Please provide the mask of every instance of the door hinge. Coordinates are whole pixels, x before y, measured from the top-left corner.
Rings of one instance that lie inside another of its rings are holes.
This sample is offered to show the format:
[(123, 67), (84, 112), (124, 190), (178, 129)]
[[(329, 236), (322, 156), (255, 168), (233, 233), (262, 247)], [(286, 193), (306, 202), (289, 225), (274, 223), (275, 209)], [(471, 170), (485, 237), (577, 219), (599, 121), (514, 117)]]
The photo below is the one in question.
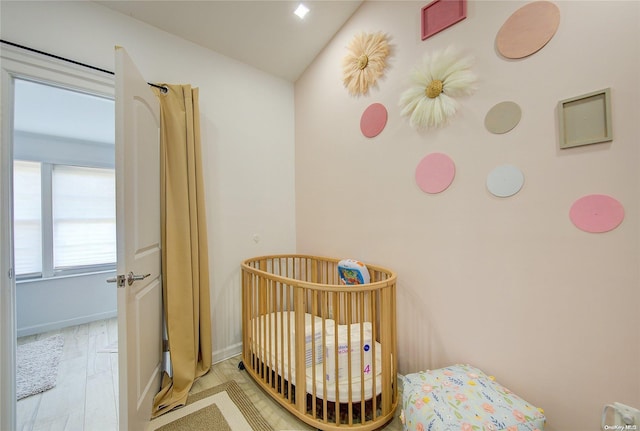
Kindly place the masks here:
[(163, 350), (163, 352), (169, 352), (169, 344), (168, 340), (163, 340), (162, 346)]

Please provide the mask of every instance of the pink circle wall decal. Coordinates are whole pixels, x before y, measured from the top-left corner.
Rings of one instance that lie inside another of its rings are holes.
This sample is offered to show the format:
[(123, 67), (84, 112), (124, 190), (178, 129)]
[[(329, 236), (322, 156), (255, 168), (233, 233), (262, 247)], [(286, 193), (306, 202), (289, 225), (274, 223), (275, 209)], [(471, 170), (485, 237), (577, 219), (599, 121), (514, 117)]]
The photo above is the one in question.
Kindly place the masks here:
[(361, 130), (364, 136), (371, 138), (377, 136), (383, 130), (386, 125), (388, 114), (386, 108), (381, 103), (374, 103), (367, 107), (361, 116), (360, 125)]
[(512, 14), (503, 25), (496, 36), (496, 48), (505, 58), (517, 59), (529, 56), (543, 48), (551, 39), (558, 29), (560, 21), (560, 11), (556, 5), (548, 1), (534, 1), (523, 6)]
[(570, 219), (576, 227), (584, 231), (592, 233), (599, 233), (611, 231), (620, 225), (624, 218), (624, 207), (615, 199), (607, 195), (594, 194), (583, 197), (574, 202), (570, 210)]
[(419, 163), (416, 169), (415, 176), (416, 182), (422, 191), (432, 194), (439, 193), (443, 191), (449, 187), (453, 180), (455, 175), (455, 166), (453, 161), (447, 155), (440, 153), (431, 153), (423, 158)]

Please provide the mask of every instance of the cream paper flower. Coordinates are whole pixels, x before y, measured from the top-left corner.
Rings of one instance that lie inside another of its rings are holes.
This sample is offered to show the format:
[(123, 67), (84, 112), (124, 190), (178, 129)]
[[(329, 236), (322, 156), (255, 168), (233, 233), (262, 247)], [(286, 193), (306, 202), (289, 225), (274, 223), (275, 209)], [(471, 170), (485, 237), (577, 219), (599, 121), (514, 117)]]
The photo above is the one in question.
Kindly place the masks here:
[(458, 103), (455, 98), (461, 96), (469, 95), (475, 90), (474, 85), (477, 79), (476, 75), (470, 70), (472, 63), (471, 57), (460, 57), (455, 49), (450, 47), (442, 51), (438, 51), (430, 55), (425, 55), (421, 67), (414, 69), (411, 75), (412, 86), (401, 95), (400, 102), (402, 109), (401, 114), (410, 116), (410, 125), (418, 129), (427, 129), (445, 125), (456, 112), (458, 108)]
[(347, 48), (348, 52), (343, 61), (343, 82), (348, 91), (352, 95), (367, 94), (370, 86), (374, 85), (376, 81), (383, 73), (386, 66), (385, 61), (390, 51), (386, 36), (382, 33), (368, 34), (363, 32), (355, 36)]

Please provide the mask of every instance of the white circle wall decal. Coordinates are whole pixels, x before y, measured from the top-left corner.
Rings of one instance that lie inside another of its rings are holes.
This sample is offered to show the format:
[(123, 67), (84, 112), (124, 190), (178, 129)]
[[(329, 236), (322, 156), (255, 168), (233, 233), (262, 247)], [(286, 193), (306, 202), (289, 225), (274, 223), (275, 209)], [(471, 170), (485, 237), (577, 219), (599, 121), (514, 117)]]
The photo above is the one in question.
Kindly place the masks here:
[(520, 169), (511, 165), (502, 165), (492, 170), (487, 177), (487, 189), (494, 195), (500, 197), (509, 197), (519, 192), (524, 183), (524, 176)]
[(455, 176), (455, 164), (449, 156), (441, 153), (431, 153), (423, 158), (418, 165), (416, 169), (415, 176), (416, 182), (422, 191), (432, 194), (439, 193), (448, 188), (452, 182)]
[(497, 134), (503, 134), (513, 129), (519, 122), (521, 118), (521, 109), (519, 105), (511, 101), (506, 101), (497, 104), (489, 110), (485, 117), (485, 126), (489, 132)]

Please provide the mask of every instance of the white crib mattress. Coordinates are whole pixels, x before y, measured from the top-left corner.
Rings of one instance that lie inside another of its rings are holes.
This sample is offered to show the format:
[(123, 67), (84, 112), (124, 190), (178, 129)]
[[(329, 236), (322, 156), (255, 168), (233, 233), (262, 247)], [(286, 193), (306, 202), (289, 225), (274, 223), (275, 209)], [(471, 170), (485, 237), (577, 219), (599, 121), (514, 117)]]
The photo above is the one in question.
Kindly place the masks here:
[[(308, 393), (312, 393), (313, 381), (315, 376), (316, 398), (325, 399), (324, 387), (326, 383), (326, 401), (335, 402), (337, 398), (341, 402), (356, 402), (372, 399), (374, 391), (376, 395), (381, 394), (382, 386), (381, 344), (377, 342), (371, 350), (375, 353), (375, 365), (371, 364), (370, 373), (366, 375), (363, 382), (359, 371), (360, 357), (352, 356), (352, 378), (350, 383), (348, 379), (326, 379), (324, 371), (334, 376), (328, 366), (323, 370), (324, 354), (324, 347), (322, 341), (322, 319), (305, 312), (306, 370), (306, 387)], [(259, 359), (279, 375), (295, 385), (295, 337), (294, 333), (295, 311), (270, 313), (250, 321), (250, 326), (252, 349)], [(326, 334), (325, 342), (330, 339), (328, 333), (334, 334), (335, 329), (335, 321), (326, 318), (325, 323)], [(312, 338), (311, 323), (313, 317), (315, 333)], [(338, 325), (338, 333), (344, 332), (344, 325)], [(312, 339), (315, 340), (315, 352), (311, 351)], [(266, 348), (269, 339), (271, 342), (267, 353)], [(291, 351), (289, 355), (287, 350), (291, 342)], [(335, 355), (333, 347), (329, 353)], [(375, 369), (375, 389), (373, 374)], [(292, 375), (289, 379), (289, 369)]]

